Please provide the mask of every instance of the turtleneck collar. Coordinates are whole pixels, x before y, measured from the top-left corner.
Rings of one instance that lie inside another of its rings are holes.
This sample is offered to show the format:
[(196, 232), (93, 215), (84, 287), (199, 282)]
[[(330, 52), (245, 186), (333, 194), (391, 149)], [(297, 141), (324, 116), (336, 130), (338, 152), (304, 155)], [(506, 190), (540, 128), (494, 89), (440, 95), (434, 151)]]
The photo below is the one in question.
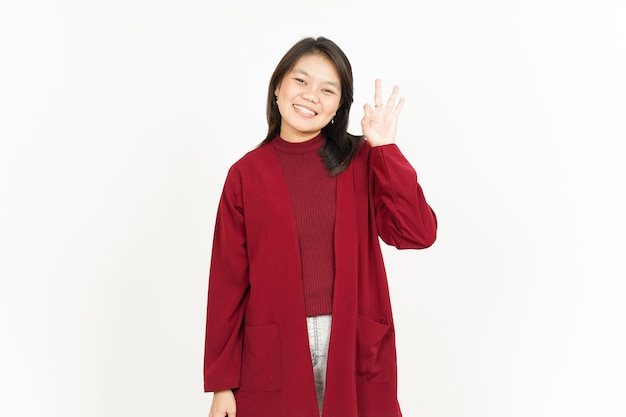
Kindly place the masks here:
[(324, 140), (322, 132), (315, 137), (303, 142), (289, 142), (285, 140), (278, 135), (271, 141), (277, 151), (285, 153), (294, 154), (303, 154), (307, 153), (316, 152), (322, 147)]

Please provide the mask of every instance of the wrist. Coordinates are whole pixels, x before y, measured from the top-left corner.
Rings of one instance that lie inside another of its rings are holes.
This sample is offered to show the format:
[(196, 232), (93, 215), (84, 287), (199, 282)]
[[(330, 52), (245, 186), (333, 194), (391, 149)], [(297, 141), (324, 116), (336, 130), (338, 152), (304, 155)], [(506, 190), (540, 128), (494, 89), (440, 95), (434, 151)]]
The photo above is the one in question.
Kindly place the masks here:
[(384, 145), (394, 144), (395, 142), (395, 140), (391, 139), (389, 140), (383, 140), (372, 142), (373, 141), (368, 141), (371, 147), (386, 146)]

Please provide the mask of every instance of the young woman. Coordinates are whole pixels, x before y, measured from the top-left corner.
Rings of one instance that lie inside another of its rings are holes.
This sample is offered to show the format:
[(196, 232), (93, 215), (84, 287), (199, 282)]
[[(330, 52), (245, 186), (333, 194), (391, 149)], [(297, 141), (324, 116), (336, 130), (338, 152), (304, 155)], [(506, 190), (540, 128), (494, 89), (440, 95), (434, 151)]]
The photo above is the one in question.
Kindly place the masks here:
[(349, 111), (354, 98), (351, 65), (339, 46), (324, 37), (299, 40), (281, 59), (270, 80), (267, 105), (268, 134), (261, 144), (234, 164), (228, 172), (218, 208), (209, 277), (208, 305), (204, 370), (205, 391), (214, 393), (209, 417), (395, 417), (402, 416), (397, 399), (397, 372), (394, 328), (387, 281), (379, 240), (400, 249), (429, 247), (436, 239), (437, 220), (418, 183), (416, 173), (395, 144), (397, 120), (404, 102), (396, 85), (387, 101), (382, 101), (380, 80), (375, 81), (374, 106), (365, 104), (361, 137), (347, 133)]

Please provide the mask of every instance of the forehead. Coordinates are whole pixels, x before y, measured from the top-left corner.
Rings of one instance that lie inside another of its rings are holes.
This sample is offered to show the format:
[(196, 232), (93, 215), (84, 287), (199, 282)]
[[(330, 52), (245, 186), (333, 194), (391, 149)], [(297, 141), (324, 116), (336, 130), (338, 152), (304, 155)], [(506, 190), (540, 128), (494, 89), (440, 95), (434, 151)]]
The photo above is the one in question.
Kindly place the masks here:
[(340, 78), (338, 70), (332, 61), (324, 55), (320, 54), (310, 54), (300, 57), (296, 62), (290, 72), (298, 72), (319, 80), (325, 82), (329, 82), (340, 85)]

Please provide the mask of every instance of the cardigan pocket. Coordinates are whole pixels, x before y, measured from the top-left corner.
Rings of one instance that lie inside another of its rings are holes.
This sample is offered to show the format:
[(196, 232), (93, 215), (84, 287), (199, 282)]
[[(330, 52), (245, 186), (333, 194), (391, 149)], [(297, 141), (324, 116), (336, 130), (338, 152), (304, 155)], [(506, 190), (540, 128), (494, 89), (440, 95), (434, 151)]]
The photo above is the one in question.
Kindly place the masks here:
[(280, 350), (279, 329), (276, 323), (259, 326), (246, 326), (244, 329), (243, 352), (242, 356), (241, 377), (240, 389), (250, 391), (277, 391), (281, 389), (281, 369)]
[(359, 382), (377, 382), (384, 383), (389, 382), (393, 357), (389, 354), (390, 342), (388, 337), (390, 326), (388, 319), (375, 320), (359, 315), (357, 317), (357, 341), (356, 364), (356, 380)]

